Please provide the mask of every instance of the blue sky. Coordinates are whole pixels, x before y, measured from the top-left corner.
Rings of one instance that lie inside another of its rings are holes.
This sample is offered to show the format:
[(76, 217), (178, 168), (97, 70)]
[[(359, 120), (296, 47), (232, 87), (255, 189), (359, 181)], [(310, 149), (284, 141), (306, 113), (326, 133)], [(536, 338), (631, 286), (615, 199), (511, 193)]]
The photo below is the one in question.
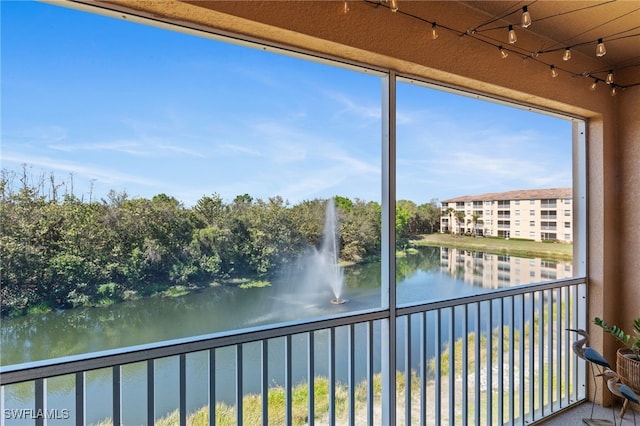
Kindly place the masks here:
[[(78, 197), (102, 199), (110, 189), (125, 191), (132, 197), (150, 197), (161, 192), (171, 195), (190, 205), (204, 195), (218, 193), (227, 201), (244, 192), (261, 199), (278, 195), (294, 204), (303, 200), (338, 195), (380, 201), (381, 77), (303, 60), (40, 3), (2, 1), (2, 168), (18, 177), (25, 163), (34, 179), (52, 174)], [(571, 125), (568, 121), (405, 83), (398, 84), (398, 143), (397, 196), (419, 203), (474, 193), (571, 185)]]

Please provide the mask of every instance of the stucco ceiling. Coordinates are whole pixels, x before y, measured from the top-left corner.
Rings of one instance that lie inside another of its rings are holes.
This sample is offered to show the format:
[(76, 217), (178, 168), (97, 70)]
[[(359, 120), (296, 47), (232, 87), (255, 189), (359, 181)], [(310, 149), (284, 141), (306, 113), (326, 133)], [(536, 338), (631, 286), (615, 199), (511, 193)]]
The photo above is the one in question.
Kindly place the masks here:
[[(633, 71), (625, 73), (625, 80), (618, 83), (628, 85), (640, 82), (640, 1), (625, 0), (609, 1), (502, 1), (462, 1), (468, 6), (486, 13), (488, 17), (500, 19), (486, 25), (479, 21), (476, 35), (507, 43), (508, 24), (512, 24), (519, 37), (518, 41), (511, 47), (525, 54), (534, 55), (538, 52), (544, 52), (536, 56), (544, 61), (577, 73), (593, 72), (599, 75), (610, 70), (622, 74), (623, 70), (631, 69)], [(593, 69), (572, 68), (571, 60), (563, 62), (562, 55), (566, 48), (571, 48), (572, 54), (578, 53), (594, 57), (598, 38), (603, 38), (607, 53), (599, 59), (601, 67)], [(526, 29), (520, 27), (523, 6), (527, 6), (533, 21), (531, 26)]]
[[(623, 88), (640, 85), (640, 0), (554, 1), (541, 0), (515, 1), (420, 1), (396, 0), (398, 8), (397, 15), (413, 24), (424, 25), (427, 32), (434, 21), (443, 30), (476, 40), (479, 44), (501, 46), (512, 56), (534, 61), (563, 73), (579, 77), (586, 77), (598, 82), (604, 81), (611, 70), (615, 76), (615, 85)], [(273, 27), (332, 40), (331, 26), (335, 25), (336, 13), (345, 2), (336, 0), (328, 1), (295, 0), (279, 1), (153, 0), (70, 0), (73, 2), (113, 7), (117, 10), (134, 10), (142, 15), (172, 22), (171, 16), (182, 16), (181, 21), (197, 22), (200, 28), (224, 28), (226, 23), (238, 18), (245, 22), (262, 21)], [(352, 13), (366, 13), (373, 8), (391, 8), (392, 0), (348, 0)], [(527, 6), (533, 21), (531, 26), (524, 28), (520, 26), (523, 6)], [(608, 53), (601, 57), (596, 57), (596, 43), (602, 37)], [(517, 43), (510, 44), (507, 39), (508, 27), (511, 23), (518, 36)], [(571, 48), (572, 58), (565, 62), (562, 57), (566, 47)], [(407, 34), (407, 43), (413, 42), (414, 36)]]

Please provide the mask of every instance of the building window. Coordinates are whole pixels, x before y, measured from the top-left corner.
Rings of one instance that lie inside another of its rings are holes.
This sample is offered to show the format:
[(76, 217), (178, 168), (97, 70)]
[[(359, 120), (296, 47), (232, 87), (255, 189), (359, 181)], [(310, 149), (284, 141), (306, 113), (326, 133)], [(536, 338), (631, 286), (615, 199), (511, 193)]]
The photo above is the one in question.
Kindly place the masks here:
[(533, 200), (530, 200), (530, 205), (535, 205), (535, 200), (531, 199)]
[(535, 216), (535, 210), (530, 210), (530, 216)]
[(520, 200), (515, 200), (515, 205), (520, 205)]
[(571, 216), (571, 210), (564, 210), (564, 216)]
[(564, 228), (571, 228), (571, 222), (564, 222)]
[(531, 227), (534, 227), (535, 225), (535, 221), (531, 221), (529, 222)]
[(520, 210), (515, 210), (515, 214), (516, 216), (520, 216)]
[(536, 235), (535, 232), (531, 231), (529, 234), (530, 238), (535, 238)]
[(515, 220), (515, 226), (520, 226), (520, 220)]
[(565, 198), (564, 200), (564, 204), (567, 205), (571, 204), (571, 199), (569, 198)]
[(567, 241), (571, 240), (571, 234), (564, 234), (564, 239)]

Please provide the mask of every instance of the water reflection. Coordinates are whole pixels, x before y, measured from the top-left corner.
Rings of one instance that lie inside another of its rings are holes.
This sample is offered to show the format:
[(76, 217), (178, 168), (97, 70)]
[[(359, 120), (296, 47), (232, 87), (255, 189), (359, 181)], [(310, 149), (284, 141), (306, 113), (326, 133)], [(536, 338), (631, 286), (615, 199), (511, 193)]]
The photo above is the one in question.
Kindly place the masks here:
[(504, 254), (500, 255), (454, 248), (443, 247), (440, 251), (440, 264), (442, 268), (457, 279), (472, 286), (492, 289), (572, 277), (573, 269), (571, 262), (556, 261), (537, 258), (525, 258)]

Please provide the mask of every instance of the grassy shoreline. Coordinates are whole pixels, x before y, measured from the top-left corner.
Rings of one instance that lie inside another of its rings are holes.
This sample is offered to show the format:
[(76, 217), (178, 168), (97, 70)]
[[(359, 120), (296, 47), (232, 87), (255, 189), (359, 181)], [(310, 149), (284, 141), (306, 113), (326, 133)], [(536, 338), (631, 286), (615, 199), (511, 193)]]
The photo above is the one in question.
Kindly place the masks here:
[(415, 246), (441, 246), (459, 248), (496, 254), (506, 254), (528, 258), (539, 257), (547, 259), (571, 261), (573, 257), (573, 245), (571, 244), (552, 242), (537, 242), (529, 240), (463, 236), (447, 234), (436, 233), (434, 234), (422, 235), (410, 242)]

